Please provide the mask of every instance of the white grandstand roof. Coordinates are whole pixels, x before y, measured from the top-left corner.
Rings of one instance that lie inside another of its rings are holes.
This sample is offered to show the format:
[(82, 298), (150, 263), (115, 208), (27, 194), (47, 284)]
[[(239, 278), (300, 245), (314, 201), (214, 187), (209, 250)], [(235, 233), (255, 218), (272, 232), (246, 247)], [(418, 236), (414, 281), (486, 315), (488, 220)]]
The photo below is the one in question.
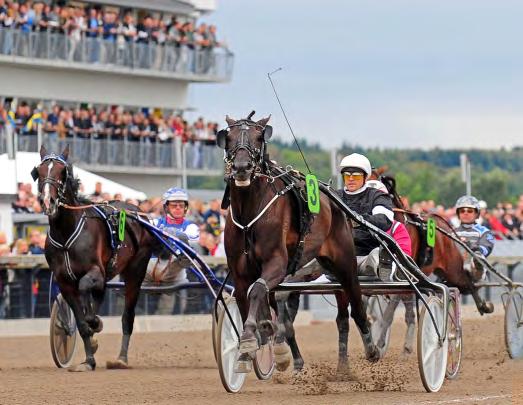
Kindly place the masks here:
[(170, 13), (183, 16), (198, 17), (199, 14), (203, 14), (214, 11), (216, 7), (216, 0), (149, 0), (146, 2), (138, 0), (82, 0), (82, 2), (101, 4), (123, 8), (136, 9), (160, 12)]
[[(30, 173), (34, 166), (40, 162), (40, 157), (38, 153), (24, 152), (17, 152), (16, 159), (16, 167), (13, 161), (8, 159), (7, 154), (0, 155), (0, 173), (4, 174), (0, 179), (0, 194), (17, 194), (17, 183), (29, 183), (32, 185), (33, 193), (37, 193), (37, 185), (33, 180)], [(144, 193), (118, 183), (75, 166), (74, 171), (75, 176), (79, 178), (83, 187), (83, 193), (86, 195), (92, 194), (95, 189), (95, 185), (98, 181), (102, 183), (102, 191), (112, 194), (121, 193), (124, 198), (131, 198), (141, 200), (147, 199), (147, 195)]]

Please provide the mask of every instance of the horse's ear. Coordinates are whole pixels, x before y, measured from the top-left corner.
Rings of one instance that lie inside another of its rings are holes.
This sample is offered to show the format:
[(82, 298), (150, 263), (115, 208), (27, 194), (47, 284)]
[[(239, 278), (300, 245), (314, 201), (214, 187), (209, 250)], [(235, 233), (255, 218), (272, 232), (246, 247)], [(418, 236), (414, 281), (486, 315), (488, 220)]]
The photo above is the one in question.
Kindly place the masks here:
[(66, 162), (68, 160), (69, 152), (69, 145), (68, 143), (62, 152), (63, 153), (61, 155)]
[(257, 122), (256, 124), (260, 126), (265, 127), (269, 121), (271, 117), (271, 115), (269, 115), (269, 116), (258, 121)]
[(231, 118), (227, 115), (226, 114), (226, 118), (225, 118), (228, 125), (231, 126), (237, 121)]
[(44, 145), (42, 143), (40, 150), (40, 155), (42, 161), (46, 155), (47, 157), (47, 151)]
[(268, 142), (272, 135), (273, 131), (273, 127), (270, 125), (266, 125), (263, 131), (263, 137), (265, 142)]
[(217, 144), (220, 148), (225, 149), (226, 147), (226, 140), (228, 133), (228, 131), (224, 129), (225, 130), (222, 130), (218, 131), (217, 136), (217, 141), (216, 139)]

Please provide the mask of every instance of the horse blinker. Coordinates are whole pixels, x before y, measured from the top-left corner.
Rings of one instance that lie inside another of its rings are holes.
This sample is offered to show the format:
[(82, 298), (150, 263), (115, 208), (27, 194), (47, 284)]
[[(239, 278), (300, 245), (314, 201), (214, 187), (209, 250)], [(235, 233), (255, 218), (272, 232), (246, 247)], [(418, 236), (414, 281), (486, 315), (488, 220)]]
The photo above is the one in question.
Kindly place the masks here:
[(228, 133), (228, 131), (226, 130), (220, 130), (217, 134), (217, 141), (216, 139), (217, 146), (218, 146), (223, 149), (227, 148), (226, 147), (226, 140)]

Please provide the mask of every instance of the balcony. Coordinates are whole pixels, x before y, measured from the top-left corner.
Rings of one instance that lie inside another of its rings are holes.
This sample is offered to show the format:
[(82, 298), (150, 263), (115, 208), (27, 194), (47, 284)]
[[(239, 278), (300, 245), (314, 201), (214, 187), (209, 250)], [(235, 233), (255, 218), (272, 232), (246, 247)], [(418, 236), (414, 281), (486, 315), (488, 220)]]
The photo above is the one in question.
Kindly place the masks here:
[[(180, 137), (163, 141), (156, 139), (141, 139), (137, 141), (133, 141), (126, 137), (116, 140), (98, 138), (95, 133), (89, 138), (83, 138), (76, 134), (64, 139), (57, 139), (55, 135), (46, 134), (36, 135), (22, 134), (15, 130), (14, 135), (14, 143), (16, 151), (29, 152), (37, 152), (39, 144), (44, 144), (49, 151), (62, 151), (68, 144), (70, 148), (70, 161), (88, 170), (99, 172), (135, 174), (164, 174), (195, 176), (201, 175), (208, 176), (216, 176), (223, 175), (223, 151), (216, 147), (215, 143), (211, 141), (197, 141), (182, 143)], [(0, 126), (0, 154), (8, 153), (8, 131)]]
[(197, 82), (223, 82), (230, 81), (232, 75), (234, 56), (230, 51), (220, 48), (202, 50), (192, 49), (185, 46), (178, 47), (173, 44), (159, 45), (152, 43), (140, 43), (90, 38), (84, 35), (78, 40), (64, 34), (49, 32), (24, 32), (15, 28), (0, 28), (0, 62), (32, 66), (36, 65), (52, 68), (64, 68), (88, 71), (173, 79)]

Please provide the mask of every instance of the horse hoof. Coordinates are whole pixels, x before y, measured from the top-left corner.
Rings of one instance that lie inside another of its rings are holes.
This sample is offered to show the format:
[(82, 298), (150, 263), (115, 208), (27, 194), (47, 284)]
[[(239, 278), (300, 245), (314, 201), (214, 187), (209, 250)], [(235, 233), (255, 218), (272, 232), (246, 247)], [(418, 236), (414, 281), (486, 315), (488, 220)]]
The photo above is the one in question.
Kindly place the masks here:
[(250, 338), (248, 339), (242, 339), (240, 342), (239, 351), (241, 354), (254, 352), (259, 349), (258, 340), (255, 338)]
[(492, 302), (485, 302), (482, 306), (482, 313), (484, 313), (488, 314), (493, 313), (494, 309), (494, 306)]
[(93, 353), (93, 355), (97, 352), (98, 348), (98, 342), (96, 338), (92, 337), (90, 337), (90, 343), (92, 347)]
[(89, 364), (90, 363), (82, 363), (71, 367), (67, 369), (70, 372), (79, 372), (94, 371), (95, 369), (95, 367)]
[(235, 365), (234, 370), (235, 373), (245, 373), (243, 374), (250, 373), (252, 370), (252, 362), (249, 360), (238, 360)]
[(109, 369), (127, 369), (132, 368), (128, 365), (129, 364), (121, 359), (117, 359), (116, 361), (107, 361), (106, 364), (106, 368)]
[(274, 344), (274, 352), (276, 367), (277, 371), (283, 371), (287, 370), (290, 365), (291, 359), (289, 346), (285, 343)]
[(381, 357), (380, 352), (376, 345), (372, 344), (366, 347), (366, 358), (368, 361), (373, 363), (378, 361)]
[(92, 328), (93, 332), (96, 333), (100, 333), (103, 329), (103, 322), (101, 318), (102, 317), (96, 316), (97, 325), (96, 328)]

